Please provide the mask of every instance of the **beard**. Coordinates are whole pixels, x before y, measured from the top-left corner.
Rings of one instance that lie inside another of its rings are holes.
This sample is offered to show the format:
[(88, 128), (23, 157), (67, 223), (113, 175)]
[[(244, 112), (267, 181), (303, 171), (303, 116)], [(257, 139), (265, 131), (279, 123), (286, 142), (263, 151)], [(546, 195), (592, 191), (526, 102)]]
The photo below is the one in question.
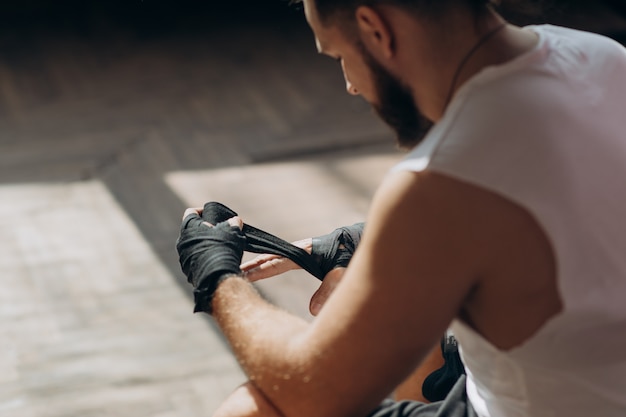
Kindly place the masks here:
[(405, 149), (411, 149), (420, 143), (433, 126), (433, 122), (425, 117), (415, 103), (411, 89), (398, 79), (375, 60), (363, 44), (360, 44), (361, 53), (371, 72), (377, 95), (378, 103), (371, 105), (378, 115), (395, 133), (398, 146)]

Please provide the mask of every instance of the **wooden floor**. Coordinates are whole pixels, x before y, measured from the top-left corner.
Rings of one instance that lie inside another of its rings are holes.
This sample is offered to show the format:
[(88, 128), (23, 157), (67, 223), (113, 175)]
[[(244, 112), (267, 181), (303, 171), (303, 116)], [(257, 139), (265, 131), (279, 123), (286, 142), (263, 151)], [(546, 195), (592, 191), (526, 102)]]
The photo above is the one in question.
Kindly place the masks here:
[[(361, 100), (347, 96), (337, 63), (317, 56), (312, 38), (301, 22), (269, 24), (260, 19), (237, 24), (223, 24), (196, 34), (193, 30), (145, 36), (123, 28), (78, 34), (74, 31), (1, 31), (0, 37), (0, 416), (18, 417), (153, 416), (161, 417), (209, 416), (226, 394), (244, 379), (211, 319), (191, 314), (190, 292), (178, 268), (174, 245), (183, 208), (210, 200), (222, 201), (236, 210), (250, 223), (290, 240), (326, 232), (337, 226), (364, 219), (372, 193), (388, 167), (398, 159), (390, 135)], [(308, 319), (307, 301), (318, 282), (302, 273), (294, 273), (259, 285), (265, 295), (280, 306)]]
[[(345, 94), (342, 77), (336, 63), (317, 56), (311, 34), (301, 26), (246, 25), (225, 26), (214, 32), (140, 36), (127, 30), (109, 30), (89, 36), (57, 31), (36, 34), (19, 32), (0, 35), (0, 377), (0, 416), (18, 417), (153, 416), (163, 417), (208, 416), (243, 377), (211, 319), (191, 314), (190, 291), (178, 267), (174, 245), (183, 208), (210, 200), (224, 201), (251, 223), (289, 239), (324, 233), (337, 226), (363, 219), (371, 193), (389, 165), (397, 158), (390, 136), (364, 103)], [(259, 285), (264, 294), (277, 304), (308, 319), (308, 300), (318, 281), (299, 272)]]

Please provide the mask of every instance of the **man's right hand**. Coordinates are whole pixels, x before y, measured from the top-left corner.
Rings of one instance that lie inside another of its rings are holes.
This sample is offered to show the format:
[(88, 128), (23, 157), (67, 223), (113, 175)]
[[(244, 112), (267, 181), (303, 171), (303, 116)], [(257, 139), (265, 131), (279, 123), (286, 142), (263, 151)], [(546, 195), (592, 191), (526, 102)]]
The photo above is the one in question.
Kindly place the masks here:
[(333, 270), (340, 267), (347, 267), (353, 256), (361, 240), (365, 225), (365, 223), (358, 223), (351, 225), (338, 228), (332, 232), (312, 239), (311, 254), (321, 269), (326, 275)]
[[(326, 276), (334, 269), (347, 267), (362, 237), (365, 223), (357, 223), (350, 226), (341, 227), (325, 235), (293, 242), (294, 245), (304, 250), (313, 257)], [(241, 265), (241, 269), (245, 274), (247, 279), (252, 282), (278, 275), (291, 270), (300, 268), (297, 264), (290, 260), (277, 255), (263, 254)]]
[[(240, 267), (243, 272), (245, 277), (251, 282), (257, 281), (279, 275), (288, 271), (301, 268), (296, 263), (287, 258), (278, 255), (266, 254), (262, 254), (249, 261), (243, 263)], [(312, 249), (312, 237), (297, 241), (292, 244), (303, 249), (310, 254)]]
[(310, 313), (314, 316), (317, 316), (325, 303), (339, 283), (344, 274), (346, 268), (339, 267), (330, 271), (325, 277), (317, 291), (313, 295), (310, 301), (309, 308)]
[[(279, 275), (288, 271), (301, 268), (296, 263), (286, 258), (275, 255), (264, 254), (258, 256), (253, 259), (242, 264), (241, 269), (248, 280), (252, 282), (257, 281)], [(317, 315), (330, 295), (338, 284), (346, 268), (340, 267), (332, 270), (326, 275), (319, 288), (313, 295), (310, 301), (309, 309), (313, 317)], [(312, 249), (312, 239), (310, 238), (297, 241), (292, 243), (310, 253)]]
[[(358, 223), (353, 225), (339, 228), (326, 235), (293, 242), (294, 245), (304, 249), (307, 253), (312, 254), (322, 269), (326, 274), (319, 288), (311, 298), (309, 309), (312, 315), (316, 316), (330, 295), (338, 284), (361, 239), (365, 223)], [(241, 269), (248, 280), (252, 282), (271, 277), (299, 268), (297, 264), (286, 258), (277, 255), (263, 254), (241, 265)]]

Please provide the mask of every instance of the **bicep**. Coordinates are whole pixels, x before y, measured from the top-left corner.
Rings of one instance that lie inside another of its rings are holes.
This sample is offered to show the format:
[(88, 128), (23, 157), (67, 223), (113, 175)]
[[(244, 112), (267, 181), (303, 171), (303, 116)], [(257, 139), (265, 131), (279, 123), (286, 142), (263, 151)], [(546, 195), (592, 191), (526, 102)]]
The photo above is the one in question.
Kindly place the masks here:
[(454, 202), (429, 179), (422, 180), (411, 172), (394, 175), (379, 191), (373, 203), (367, 228), (362, 241), (342, 281), (312, 326), (306, 339), (312, 342), (317, 352), (317, 379), (325, 382), (326, 398), (344, 413), (366, 412), (385, 396), (415, 368), (441, 336), (452, 319), (457, 314), (464, 299), (472, 288), (476, 261), (467, 245), (469, 229)]

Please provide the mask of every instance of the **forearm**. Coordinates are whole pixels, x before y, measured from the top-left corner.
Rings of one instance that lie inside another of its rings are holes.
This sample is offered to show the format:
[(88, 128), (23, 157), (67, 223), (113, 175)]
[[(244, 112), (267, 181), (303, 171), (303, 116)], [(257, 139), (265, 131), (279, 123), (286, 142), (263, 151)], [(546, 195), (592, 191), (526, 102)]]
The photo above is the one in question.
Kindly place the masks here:
[(242, 220), (236, 217), (212, 226), (215, 220), (211, 214), (216, 205), (208, 202), (203, 211), (191, 208), (186, 211), (177, 245), (181, 267), (194, 289), (195, 311), (205, 311), (213, 315), (225, 334), (243, 368), (256, 388), (282, 414), (287, 417), (295, 416), (302, 417), (323, 415), (327, 417), (348, 415), (354, 408), (354, 395), (341, 395), (356, 388), (345, 380), (352, 374), (350, 369), (358, 369), (363, 359), (353, 358), (345, 372), (337, 371), (352, 354), (352, 343), (334, 343), (345, 337), (344, 326), (336, 326), (335, 318), (321, 330), (315, 326), (276, 308), (262, 299), (248, 281), (239, 276), (245, 238), (242, 231)]
[(430, 374), (444, 365), (444, 361), (439, 344), (437, 344), (414, 372), (404, 381), (398, 386), (394, 392), (394, 399), (398, 401), (403, 400), (415, 400), (424, 402), (428, 402), (430, 401), (423, 396), (422, 388), (424, 381)]
[(213, 301), (213, 316), (229, 341), (238, 360), (250, 380), (284, 416), (297, 415), (297, 407), (302, 407), (303, 400), (306, 396), (306, 388), (313, 377), (311, 373), (313, 368), (310, 352), (303, 348), (301, 343), (309, 326), (306, 322), (275, 307), (263, 300), (247, 280), (233, 277), (222, 282), (215, 293)]
[(221, 405), (212, 415), (212, 417), (284, 417), (266, 397), (263, 393), (260, 392), (256, 386), (248, 382), (235, 390)]

